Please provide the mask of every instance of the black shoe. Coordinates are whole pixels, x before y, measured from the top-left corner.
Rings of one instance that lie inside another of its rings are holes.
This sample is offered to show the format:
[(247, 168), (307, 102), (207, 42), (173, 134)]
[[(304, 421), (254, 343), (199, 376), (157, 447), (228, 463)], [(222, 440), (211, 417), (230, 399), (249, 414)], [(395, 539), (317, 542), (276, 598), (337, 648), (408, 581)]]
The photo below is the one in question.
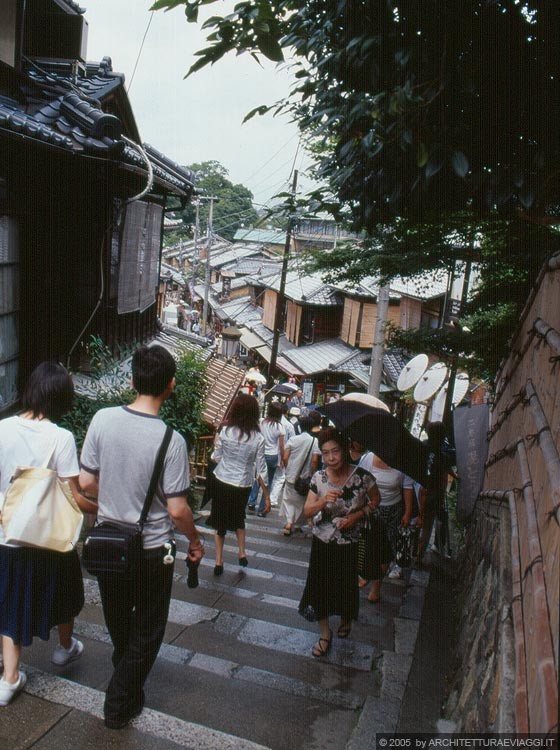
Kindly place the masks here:
[(104, 721), (106, 728), (113, 730), (121, 730), (125, 728), (132, 720), (141, 714), (143, 709), (144, 702), (142, 699), (142, 704), (133, 711), (132, 713), (125, 717), (119, 718), (116, 717), (114, 718), (105, 717)]
[(247, 567), (248, 565), (248, 561), (246, 557), (245, 556), (239, 558), (239, 566), (243, 567)]
[(213, 573), (215, 577), (221, 576), (223, 573), (223, 565), (215, 565)]
[(256, 512), (255, 511), (256, 506), (251, 504), (247, 506), (247, 510), (252, 513)]

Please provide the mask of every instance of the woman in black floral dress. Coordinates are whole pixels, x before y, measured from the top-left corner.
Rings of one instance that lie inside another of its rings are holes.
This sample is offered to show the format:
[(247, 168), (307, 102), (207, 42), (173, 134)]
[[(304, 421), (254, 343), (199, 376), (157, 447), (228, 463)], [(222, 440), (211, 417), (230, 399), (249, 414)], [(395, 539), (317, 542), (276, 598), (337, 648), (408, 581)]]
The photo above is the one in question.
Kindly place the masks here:
[(304, 508), (306, 518), (313, 518), (313, 539), (307, 581), (298, 611), (307, 619), (319, 622), (320, 640), (313, 646), (312, 655), (318, 657), (325, 656), (331, 648), (332, 634), (328, 617), (335, 614), (341, 617), (337, 635), (345, 639), (350, 633), (353, 620), (358, 619), (359, 597), (357, 570), (357, 544), (368, 507), (374, 509), (380, 500), (375, 481), (371, 474), (363, 469), (350, 465), (346, 440), (332, 427), (319, 432), (319, 441), (325, 468), (314, 474)]

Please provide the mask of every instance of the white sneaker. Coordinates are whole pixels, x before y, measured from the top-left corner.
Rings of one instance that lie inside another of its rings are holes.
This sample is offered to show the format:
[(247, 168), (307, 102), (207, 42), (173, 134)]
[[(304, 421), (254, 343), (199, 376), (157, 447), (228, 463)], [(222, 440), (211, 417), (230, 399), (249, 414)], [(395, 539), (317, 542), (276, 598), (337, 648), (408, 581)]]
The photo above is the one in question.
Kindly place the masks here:
[(55, 648), (51, 659), (52, 663), (58, 666), (64, 666), (71, 662), (80, 658), (84, 650), (84, 646), (82, 642), (75, 638), (72, 638), (72, 643), (70, 648), (68, 649), (63, 648), (60, 644)]
[(394, 564), (389, 572), (388, 571), (387, 577), (391, 579), (398, 579), (402, 577), (402, 569), (398, 564)]
[(0, 681), (0, 706), (7, 706), (15, 696), (18, 693), (24, 688), (27, 680), (26, 674), (20, 671), (19, 673), (18, 680), (14, 683), (9, 683), (2, 678)]

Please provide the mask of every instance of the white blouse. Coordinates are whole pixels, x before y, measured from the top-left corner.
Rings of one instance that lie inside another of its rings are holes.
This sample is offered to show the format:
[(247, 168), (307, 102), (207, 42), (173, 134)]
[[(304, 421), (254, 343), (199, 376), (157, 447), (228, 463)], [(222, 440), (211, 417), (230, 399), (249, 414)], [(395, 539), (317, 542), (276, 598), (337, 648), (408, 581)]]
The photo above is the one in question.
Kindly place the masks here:
[(249, 487), (253, 484), (255, 473), (263, 479), (264, 483), (268, 485), (268, 476), (265, 458), (265, 440), (259, 432), (252, 432), (249, 438), (236, 427), (224, 427), (218, 434), (216, 444), (211, 457), (217, 464), (214, 474), (216, 478), (225, 483), (240, 487)]

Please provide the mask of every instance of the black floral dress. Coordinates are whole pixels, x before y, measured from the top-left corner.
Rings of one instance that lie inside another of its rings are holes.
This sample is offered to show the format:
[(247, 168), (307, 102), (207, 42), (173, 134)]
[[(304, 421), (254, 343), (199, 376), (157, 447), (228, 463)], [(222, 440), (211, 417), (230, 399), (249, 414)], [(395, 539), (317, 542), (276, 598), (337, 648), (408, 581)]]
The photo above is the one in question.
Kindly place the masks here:
[(329, 508), (322, 511), (314, 517), (313, 539), (306, 585), (299, 606), (299, 612), (307, 619), (312, 621), (336, 615), (347, 621), (357, 619), (359, 607), (359, 595), (357, 569), (357, 550), (363, 522), (358, 523), (351, 529), (339, 530), (333, 520), (363, 508), (368, 501), (367, 493), (371, 487), (375, 485), (375, 480), (370, 473), (360, 467), (356, 468), (342, 487), (331, 484), (325, 470), (317, 472), (312, 478), (310, 490), (320, 497), (324, 497), (331, 489), (341, 489), (342, 494), (338, 501)]

